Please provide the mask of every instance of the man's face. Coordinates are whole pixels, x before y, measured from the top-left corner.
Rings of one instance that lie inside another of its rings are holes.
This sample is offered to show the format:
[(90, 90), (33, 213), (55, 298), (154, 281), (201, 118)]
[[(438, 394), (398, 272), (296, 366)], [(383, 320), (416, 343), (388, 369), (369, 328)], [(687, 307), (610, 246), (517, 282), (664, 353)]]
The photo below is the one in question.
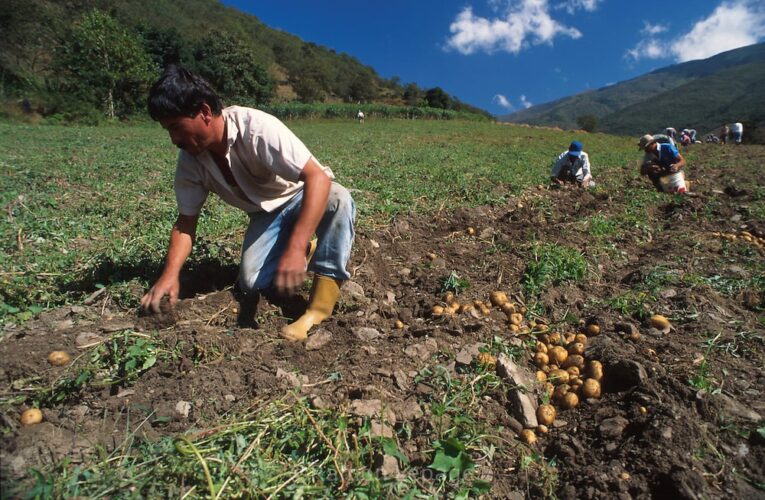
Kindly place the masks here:
[(202, 113), (198, 113), (193, 117), (182, 116), (165, 118), (160, 120), (162, 127), (168, 131), (171, 140), (178, 148), (182, 149), (195, 156), (200, 154), (205, 151), (212, 141), (211, 132), (206, 122)]

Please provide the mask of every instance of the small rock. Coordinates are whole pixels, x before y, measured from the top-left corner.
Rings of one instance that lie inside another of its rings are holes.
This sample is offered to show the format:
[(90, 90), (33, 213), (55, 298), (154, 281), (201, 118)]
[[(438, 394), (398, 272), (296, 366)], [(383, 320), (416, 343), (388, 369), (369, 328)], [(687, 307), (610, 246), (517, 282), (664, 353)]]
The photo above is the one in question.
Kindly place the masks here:
[(738, 418), (756, 423), (762, 420), (762, 416), (758, 413), (736, 400), (722, 393), (709, 395), (710, 400), (713, 401), (721, 406), (721, 411), (727, 418)]
[(363, 303), (368, 303), (371, 301), (365, 297), (365, 293), (363, 287), (354, 281), (348, 280), (343, 284), (342, 293), (344, 298), (348, 299), (352, 302)]
[(390, 478), (398, 477), (400, 473), (397, 459), (395, 457), (388, 455), (378, 455), (375, 459), (374, 467), (383, 477)]
[(186, 401), (178, 401), (175, 406), (175, 410), (179, 417), (186, 419), (189, 415), (192, 406), (190, 402)]
[(522, 424), (524, 428), (535, 428), (539, 425), (536, 415), (536, 398), (532, 399), (529, 395), (516, 388), (508, 390), (508, 401), (512, 416), (518, 420)]
[(369, 241), (371, 246), (376, 249), (380, 247), (380, 244), (376, 241), (374, 239), (370, 239)]
[(395, 405), (395, 412), (397, 416), (401, 418), (401, 420), (405, 422), (415, 420), (423, 417), (423, 412), (419, 404), (415, 398), (411, 398)]
[(604, 419), (601, 423), (599, 427), (600, 434), (605, 438), (609, 438), (612, 439), (620, 437), (630, 421), (620, 416)]
[(404, 353), (411, 358), (416, 358), (425, 361), (434, 353), (438, 351), (438, 345), (435, 339), (430, 338), (421, 343), (411, 345), (404, 349)]
[(639, 363), (632, 360), (622, 359), (612, 365), (606, 366), (606, 370), (611, 386), (620, 389), (628, 389), (632, 387), (644, 385), (648, 378), (645, 368)]
[(135, 327), (135, 323), (132, 321), (124, 319), (120, 320), (113, 320), (105, 323), (101, 325), (100, 329), (105, 333), (110, 333), (125, 330), (132, 329)]
[(673, 434), (672, 428), (668, 427), (664, 427), (660, 432), (660, 435), (664, 440), (671, 441)]
[(75, 343), (78, 348), (85, 348), (94, 346), (99, 344), (106, 339), (92, 332), (81, 332), (75, 339)]
[(405, 276), (409, 276), (411, 273), (411, 269), (406, 267), (402, 267), (398, 272), (399, 275)]
[(277, 371), (276, 376), (277, 380), (285, 381), (288, 385), (294, 388), (300, 388), (304, 384), (308, 382), (308, 378), (304, 375), (299, 375), (295, 373), (285, 371), (280, 368)]
[(331, 342), (332, 338), (332, 333), (325, 329), (319, 329), (308, 337), (305, 343), (305, 349), (308, 351), (313, 351), (321, 349)]
[(118, 398), (122, 398), (135, 394), (135, 390), (131, 389), (122, 389), (117, 393), (116, 397)]
[(384, 303), (391, 305), (396, 303), (396, 296), (395, 292), (391, 291), (387, 291), (385, 296)]
[(233, 402), (237, 399), (236, 398), (233, 394), (227, 394), (224, 396), (224, 400), (228, 402)]
[(496, 370), (498, 375), (513, 385), (519, 387), (528, 392), (533, 390), (537, 385), (533, 376), (527, 369), (521, 367), (515, 363), (505, 354), (501, 353), (497, 358)]
[(393, 375), (396, 386), (401, 390), (408, 390), (409, 386), (409, 378), (403, 370), (394, 370)]
[(678, 295), (676, 290), (672, 288), (668, 288), (663, 290), (659, 293), (661, 298), (666, 299), (672, 298)]
[(362, 351), (363, 351), (368, 354), (368, 355), (373, 356), (377, 354), (377, 350), (375, 347), (371, 346), (361, 346)]
[(59, 321), (54, 324), (54, 329), (55, 331), (59, 331), (72, 328), (74, 324), (73, 320), (68, 318), (63, 320)]
[(370, 399), (368, 400), (356, 400), (352, 401), (349, 411), (351, 415), (359, 417), (376, 418), (384, 417), (385, 421), (392, 424), (396, 424), (396, 416), (392, 409), (384, 405), (380, 399)]
[(365, 342), (371, 341), (380, 337), (381, 335), (379, 331), (373, 328), (367, 327), (359, 327), (353, 330), (353, 334), (359, 339)]

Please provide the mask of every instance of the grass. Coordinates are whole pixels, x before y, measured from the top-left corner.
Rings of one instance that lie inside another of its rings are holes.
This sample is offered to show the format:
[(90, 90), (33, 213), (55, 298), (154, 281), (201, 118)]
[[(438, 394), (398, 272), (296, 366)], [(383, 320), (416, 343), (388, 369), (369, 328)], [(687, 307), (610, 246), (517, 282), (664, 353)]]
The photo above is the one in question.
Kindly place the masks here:
[(575, 249), (551, 244), (537, 244), (532, 249), (532, 256), (529, 260), (523, 278), (524, 291), (527, 297), (536, 297), (548, 287), (560, 285), (567, 282), (582, 280), (587, 272), (587, 263), (582, 253)]

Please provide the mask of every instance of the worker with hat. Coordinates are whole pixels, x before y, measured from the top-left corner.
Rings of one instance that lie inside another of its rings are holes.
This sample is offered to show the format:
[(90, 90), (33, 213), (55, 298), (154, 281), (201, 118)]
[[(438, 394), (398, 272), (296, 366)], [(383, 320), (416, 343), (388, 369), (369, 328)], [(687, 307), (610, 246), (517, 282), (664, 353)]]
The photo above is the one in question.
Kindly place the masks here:
[(551, 179), (554, 186), (560, 186), (567, 182), (574, 183), (583, 188), (587, 188), (596, 185), (591, 174), (589, 158), (587, 153), (582, 150), (584, 145), (579, 141), (572, 141), (567, 151), (562, 152), (557, 158), (552, 169), (551, 175)]
[(686, 160), (679, 152), (673, 143), (660, 143), (653, 135), (644, 135), (639, 140), (638, 147), (646, 153), (640, 170), (641, 175), (647, 175), (658, 191), (665, 192), (685, 193), (687, 191), (682, 170), (686, 165)]

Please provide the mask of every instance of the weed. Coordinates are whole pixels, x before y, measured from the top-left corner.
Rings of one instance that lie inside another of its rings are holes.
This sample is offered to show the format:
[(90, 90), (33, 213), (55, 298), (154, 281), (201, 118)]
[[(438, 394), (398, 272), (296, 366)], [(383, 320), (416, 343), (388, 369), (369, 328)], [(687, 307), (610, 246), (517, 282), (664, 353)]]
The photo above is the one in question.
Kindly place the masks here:
[(548, 286), (557, 286), (565, 282), (578, 281), (584, 278), (587, 270), (587, 263), (582, 254), (577, 250), (552, 244), (538, 244), (533, 247), (532, 257), (527, 265), (522, 281), (527, 297), (536, 297)]
[(656, 301), (656, 297), (646, 292), (638, 292), (630, 290), (607, 301), (608, 306), (624, 315), (628, 315), (641, 320), (647, 318), (650, 314), (651, 305)]
[(441, 279), (440, 293), (452, 291), (456, 296), (468, 289), (470, 285), (469, 281), (466, 279), (460, 278), (456, 271), (452, 271), (447, 277)]
[(587, 224), (590, 234), (597, 238), (601, 238), (609, 237), (617, 233), (618, 229), (617, 223), (614, 220), (601, 215), (597, 215), (587, 219)]
[(705, 351), (704, 358), (697, 368), (695, 372), (688, 381), (691, 386), (697, 389), (712, 393), (720, 392), (717, 381), (711, 375), (711, 370), (708, 361), (708, 357), (711, 351), (714, 347), (722, 334), (718, 333), (717, 335), (706, 340), (703, 344), (707, 346)]

